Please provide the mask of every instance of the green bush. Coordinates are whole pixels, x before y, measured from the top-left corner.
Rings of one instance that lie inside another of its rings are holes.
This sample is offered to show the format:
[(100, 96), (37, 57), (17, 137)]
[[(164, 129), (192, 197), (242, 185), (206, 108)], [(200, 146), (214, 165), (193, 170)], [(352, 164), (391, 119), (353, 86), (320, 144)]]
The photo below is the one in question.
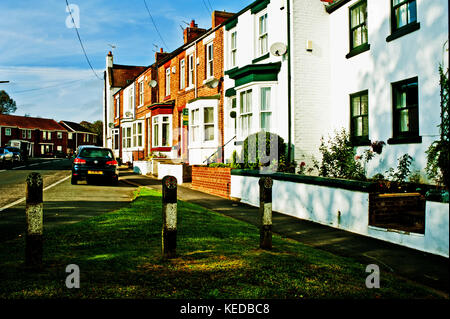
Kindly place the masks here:
[(344, 128), (340, 132), (336, 132), (336, 135), (332, 138), (325, 142), (323, 137), (319, 149), (322, 155), (322, 162), (315, 164), (320, 176), (326, 177), (350, 179), (361, 180), (366, 180), (363, 166), (360, 161), (357, 160), (356, 151), (350, 140), (350, 137)]

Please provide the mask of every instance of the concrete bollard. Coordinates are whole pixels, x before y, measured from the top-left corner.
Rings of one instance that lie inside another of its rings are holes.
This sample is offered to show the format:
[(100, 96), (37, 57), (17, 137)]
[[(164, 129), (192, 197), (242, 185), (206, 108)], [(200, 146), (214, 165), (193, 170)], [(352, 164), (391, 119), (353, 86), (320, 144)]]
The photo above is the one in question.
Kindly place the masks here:
[(176, 254), (176, 247), (177, 225), (177, 179), (173, 176), (165, 176), (162, 180), (162, 203), (163, 217), (162, 240), (162, 252), (163, 258), (174, 258)]
[(260, 193), (260, 205), (259, 209), (260, 217), (260, 249), (272, 249), (272, 190), (273, 182), (272, 178), (268, 177), (261, 177), (259, 181)]
[(26, 235), (25, 264), (30, 267), (39, 268), (42, 266), (43, 249), (43, 181), (42, 176), (38, 173), (32, 173), (27, 176), (26, 197)]

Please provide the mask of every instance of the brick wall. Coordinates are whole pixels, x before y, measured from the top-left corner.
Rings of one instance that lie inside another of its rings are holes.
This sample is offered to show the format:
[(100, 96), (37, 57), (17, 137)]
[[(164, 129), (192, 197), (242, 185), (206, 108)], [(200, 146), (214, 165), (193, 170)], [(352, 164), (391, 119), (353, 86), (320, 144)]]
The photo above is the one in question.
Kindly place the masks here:
[(231, 180), (231, 168), (215, 168), (203, 166), (192, 166), (192, 188), (204, 192), (219, 196), (221, 197), (230, 198)]
[(404, 231), (424, 234), (425, 228), (425, 198), (418, 193), (406, 193), (402, 194), (369, 194), (369, 225), (383, 228), (400, 230)]

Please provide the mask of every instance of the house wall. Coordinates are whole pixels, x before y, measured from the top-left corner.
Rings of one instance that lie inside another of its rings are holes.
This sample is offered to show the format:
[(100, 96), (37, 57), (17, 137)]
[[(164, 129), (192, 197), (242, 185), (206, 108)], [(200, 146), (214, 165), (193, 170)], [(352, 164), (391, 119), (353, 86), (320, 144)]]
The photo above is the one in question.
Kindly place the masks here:
[[(291, 0), (291, 54), (293, 117), (293, 129), (294, 159), (299, 163), (304, 162), (308, 165), (312, 165), (312, 158), (319, 158), (319, 151), (320, 139), (327, 131), (330, 120), (331, 98), (330, 92), (331, 86), (338, 83), (331, 82), (331, 66), (330, 62), (331, 56), (335, 54), (330, 48), (330, 36), (338, 32), (330, 27), (330, 15), (325, 11), (323, 2), (316, 0)], [(312, 51), (307, 51), (307, 41), (312, 41)]]
[[(333, 227), (397, 244), (449, 258), (449, 204), (427, 201), (425, 215), (425, 234), (417, 234), (390, 230), (369, 226), (369, 193), (333, 187), (274, 179), (272, 194), (273, 202), (273, 210), (281, 213)], [(259, 207), (259, 187), (258, 183), (259, 177), (235, 175), (231, 174), (231, 197), (238, 198), (244, 203)]]
[[(280, 56), (269, 55), (264, 59), (255, 62), (258, 57), (257, 51), (258, 43), (258, 16), (266, 11), (268, 15), (267, 31), (268, 35), (268, 48), (277, 41), (287, 45), (287, 8), (279, 1), (271, 1), (263, 11), (253, 14), (250, 9), (238, 15), (236, 26), (224, 32), (224, 62), (225, 72), (236, 68), (242, 68), (249, 65), (274, 63), (281, 62), (281, 68), (277, 77), (277, 81), (269, 81), (263, 82), (255, 81), (239, 87), (235, 86), (235, 80), (231, 79), (229, 75), (225, 74), (224, 87), (224, 92), (235, 87), (236, 92), (236, 109), (231, 108), (231, 98), (225, 98), (224, 124), (225, 128), (224, 137), (224, 143), (228, 142), (236, 135), (235, 128), (235, 119), (230, 116), (231, 111), (237, 111), (237, 137), (225, 147), (224, 161), (230, 162), (234, 151), (241, 152), (241, 146), (246, 136), (241, 136), (239, 128), (239, 118), (240, 92), (252, 89), (252, 129), (250, 134), (258, 132), (260, 128), (259, 112), (260, 108), (260, 95), (259, 91), (261, 86), (270, 86), (272, 95), (271, 102), (272, 106), (271, 132), (280, 135), (288, 143), (288, 127), (287, 123), (288, 113), (288, 91), (287, 54)], [(237, 58), (236, 67), (232, 66), (230, 50), (231, 46), (231, 33), (237, 31)]]
[[(444, 0), (429, 1), (425, 0), (417, 0), (417, 20), (420, 24), (420, 29), (389, 42), (385, 39), (391, 34), (390, 25), (390, 1), (367, 1), (368, 23), (368, 41), (371, 49), (348, 59), (346, 55), (349, 51), (349, 7), (358, 1), (351, 1), (329, 15), (329, 24), (331, 61), (331, 84), (330, 95), (331, 107), (328, 111), (332, 120), (327, 133), (332, 133), (334, 129), (345, 128), (349, 130), (350, 107), (349, 102), (349, 95), (363, 90), (369, 90), (369, 139), (373, 141), (386, 141), (393, 136), (392, 103), (392, 94), (391, 83), (417, 76), (419, 96), (419, 132), (423, 143), (413, 144), (386, 145), (382, 154), (369, 163), (367, 175), (372, 176), (376, 173), (384, 173), (389, 167), (397, 167), (397, 159), (406, 152), (414, 158), (412, 169), (420, 169), (423, 177), (426, 164), (426, 150), (431, 143), (438, 138), (439, 132), (437, 126), (440, 122), (440, 95), (438, 66), (443, 60), (448, 67), (448, 54), (444, 53), (443, 46), (448, 37), (448, 1)], [(366, 147), (360, 147), (357, 152), (361, 154)]]

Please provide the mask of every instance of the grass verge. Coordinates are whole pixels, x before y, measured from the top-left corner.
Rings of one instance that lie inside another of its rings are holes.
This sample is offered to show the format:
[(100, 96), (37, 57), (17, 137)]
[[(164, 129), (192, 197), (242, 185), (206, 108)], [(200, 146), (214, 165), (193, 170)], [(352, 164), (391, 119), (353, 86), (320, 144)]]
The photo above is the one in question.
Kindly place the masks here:
[[(381, 274), (380, 289), (367, 289), (365, 283), (366, 278), (365, 265), (274, 235), (272, 251), (259, 250), (259, 232), (256, 227), (211, 211), (196, 205), (178, 201), (177, 258), (169, 260), (161, 259), (161, 229), (162, 225), (161, 196), (160, 192), (140, 187), (135, 199), (128, 207), (74, 224), (48, 230), (45, 234), (44, 258), (45, 268), (39, 272), (30, 272), (23, 267), (25, 240), (21, 238), (0, 244), (0, 298), (184, 298), (189, 299), (212, 298), (236, 298), (243, 299), (280, 298), (284, 299), (349, 298), (355, 299), (364, 298), (441, 298), (415, 283), (404, 281), (387, 273)], [(65, 281), (68, 274), (65, 270), (68, 264), (77, 264), (80, 269), (80, 289), (66, 289)]]

